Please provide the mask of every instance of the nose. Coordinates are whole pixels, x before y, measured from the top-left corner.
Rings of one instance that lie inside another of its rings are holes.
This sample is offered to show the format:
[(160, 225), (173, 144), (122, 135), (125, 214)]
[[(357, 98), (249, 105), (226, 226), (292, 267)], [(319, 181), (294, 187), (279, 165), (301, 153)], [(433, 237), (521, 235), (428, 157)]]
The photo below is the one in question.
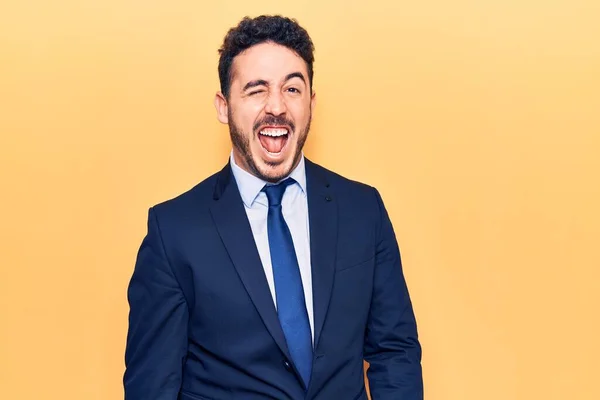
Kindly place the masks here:
[(265, 112), (269, 114), (275, 115), (279, 115), (284, 114), (287, 110), (286, 103), (285, 105), (285, 100), (281, 93), (277, 92), (273, 92), (268, 95), (265, 107)]

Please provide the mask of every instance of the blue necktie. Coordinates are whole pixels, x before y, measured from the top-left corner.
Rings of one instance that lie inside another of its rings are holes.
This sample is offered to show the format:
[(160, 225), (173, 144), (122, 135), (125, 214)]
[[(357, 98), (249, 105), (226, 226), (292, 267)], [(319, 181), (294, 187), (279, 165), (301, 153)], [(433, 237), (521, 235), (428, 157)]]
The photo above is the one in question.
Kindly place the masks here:
[(263, 189), (267, 196), (269, 205), (267, 222), (268, 238), (274, 277), (278, 317), (289, 349), (292, 360), (307, 386), (310, 380), (313, 354), (311, 333), (299, 267), (290, 231), (283, 217), (281, 203), (283, 195), (288, 185), (296, 182), (290, 178), (279, 184), (267, 186)]

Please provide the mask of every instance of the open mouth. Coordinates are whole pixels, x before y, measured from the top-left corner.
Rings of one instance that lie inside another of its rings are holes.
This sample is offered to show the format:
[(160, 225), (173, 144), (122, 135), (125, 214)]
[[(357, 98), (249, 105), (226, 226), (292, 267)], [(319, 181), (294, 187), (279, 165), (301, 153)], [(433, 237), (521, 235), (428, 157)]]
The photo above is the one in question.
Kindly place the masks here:
[(289, 136), (289, 132), (288, 128), (282, 127), (263, 127), (259, 132), (258, 137), (261, 144), (265, 151), (271, 155), (277, 155), (281, 153), (285, 147), (288, 141)]

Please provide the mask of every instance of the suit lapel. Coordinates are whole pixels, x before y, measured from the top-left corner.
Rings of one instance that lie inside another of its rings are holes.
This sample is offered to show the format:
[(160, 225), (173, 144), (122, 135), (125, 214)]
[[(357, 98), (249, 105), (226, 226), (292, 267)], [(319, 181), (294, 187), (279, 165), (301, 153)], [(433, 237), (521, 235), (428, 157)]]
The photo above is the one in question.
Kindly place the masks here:
[(329, 305), (334, 277), (337, 240), (338, 213), (336, 200), (322, 170), (312, 162), (306, 160), (307, 187), (309, 218), (310, 242), (312, 278), (314, 323), (315, 328), (314, 339), (314, 348), (317, 348)]
[[(211, 211), (217, 230), (244, 286), (268, 330), (283, 353), (291, 359), (272, 298), (240, 194), (229, 164), (218, 175)], [(306, 167), (310, 238), (314, 323), (314, 348), (317, 349), (329, 305), (334, 277), (337, 243), (338, 213), (336, 199), (320, 167), (305, 158)]]
[(214, 201), (210, 211), (220, 236), (243, 284), (268, 330), (283, 353), (291, 360), (283, 332), (281, 328), (275, 307), (256, 245), (240, 194), (229, 164), (219, 173), (214, 195)]

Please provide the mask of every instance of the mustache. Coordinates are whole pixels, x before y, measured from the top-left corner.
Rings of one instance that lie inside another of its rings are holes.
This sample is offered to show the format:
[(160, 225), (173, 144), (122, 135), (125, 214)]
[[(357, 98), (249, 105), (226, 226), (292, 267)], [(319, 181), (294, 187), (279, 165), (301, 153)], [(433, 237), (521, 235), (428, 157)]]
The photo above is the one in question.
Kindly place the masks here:
[(268, 125), (277, 126), (285, 126), (289, 128), (290, 132), (295, 131), (295, 124), (283, 116), (267, 116), (254, 124), (253, 129), (255, 132), (262, 126)]

